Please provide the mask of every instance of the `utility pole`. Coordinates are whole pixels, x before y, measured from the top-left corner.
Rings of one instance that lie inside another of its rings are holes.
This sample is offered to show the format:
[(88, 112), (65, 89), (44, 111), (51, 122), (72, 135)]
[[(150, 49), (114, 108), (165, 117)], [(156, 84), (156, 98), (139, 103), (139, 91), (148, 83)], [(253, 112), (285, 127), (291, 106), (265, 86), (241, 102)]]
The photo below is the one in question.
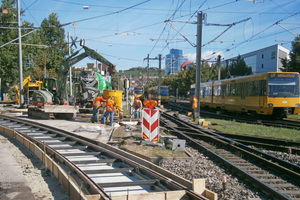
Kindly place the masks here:
[[(70, 80), (69, 81), (70, 87), (69, 85), (70, 89), (70, 95), (71, 97), (73, 92), (72, 91), (72, 66), (70, 66), (69, 72), (69, 76)], [(70, 32), (68, 32), (68, 43), (69, 49), (68, 47), (69, 52), (68, 50), (69, 56), (71, 55), (71, 51), (70, 38)]]
[(197, 41), (196, 60), (196, 82), (195, 91), (195, 95), (198, 100), (198, 105), (196, 111), (196, 117), (199, 117), (200, 115), (200, 92), (201, 74), (201, 62), (202, 44), (202, 33), (203, 17), (203, 13), (201, 12), (198, 13), (197, 22)]
[(158, 106), (162, 105), (161, 104), (161, 63), (162, 57), (161, 56), (163, 55), (159, 54), (159, 68), (158, 73), (159, 77), (158, 84), (158, 95), (159, 93), (158, 100)]
[(22, 59), (22, 49), (21, 32), (21, 25), (20, 6), (20, 0), (18, 0), (17, 3), (18, 21), (18, 41), (19, 39), (18, 49), (19, 67), (19, 74), (20, 96), (20, 106), (22, 109), (24, 101), (23, 96), (23, 73), (22, 66), (23, 68)]
[(221, 78), (221, 55), (218, 55), (217, 61), (218, 69), (218, 80), (222, 79)]

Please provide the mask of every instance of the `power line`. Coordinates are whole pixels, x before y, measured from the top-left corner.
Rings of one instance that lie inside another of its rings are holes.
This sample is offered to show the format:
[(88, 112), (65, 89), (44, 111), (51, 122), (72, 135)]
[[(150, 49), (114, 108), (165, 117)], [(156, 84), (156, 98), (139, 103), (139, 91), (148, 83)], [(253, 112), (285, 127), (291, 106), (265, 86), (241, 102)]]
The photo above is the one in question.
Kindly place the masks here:
[(69, 25), (71, 24), (85, 21), (94, 19), (103, 17), (116, 14), (127, 10), (135, 7), (146, 3), (152, 0), (147, 0), (145, 1), (144, 1), (140, 3), (136, 4), (132, 6), (127, 7), (118, 11), (113, 12), (102, 15), (92, 17), (79, 20), (78, 20), (71, 22), (65, 23), (60, 26), (64, 26)]

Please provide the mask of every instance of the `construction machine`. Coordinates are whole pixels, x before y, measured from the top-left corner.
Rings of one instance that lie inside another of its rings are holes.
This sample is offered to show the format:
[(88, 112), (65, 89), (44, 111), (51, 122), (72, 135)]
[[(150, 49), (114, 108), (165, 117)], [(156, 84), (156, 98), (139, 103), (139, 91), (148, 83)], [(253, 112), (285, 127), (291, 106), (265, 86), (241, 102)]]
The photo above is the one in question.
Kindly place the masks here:
[[(23, 81), (23, 89), (24, 99), (24, 103), (28, 105), (31, 103), (32, 97), (33, 92), (37, 90), (41, 90), (42, 86), (43, 86), (43, 82), (41, 81), (32, 81), (31, 77), (29, 74)], [(16, 104), (20, 104), (20, 89), (18, 85), (15, 85), (13, 88), (14, 93), (15, 91)]]
[(92, 111), (93, 102), (97, 95), (102, 95), (104, 90), (109, 90), (111, 89), (110, 82), (110, 77), (108, 76), (104, 77), (99, 73), (92, 69), (88, 69), (88, 70), (81, 71), (77, 71), (75, 75), (74, 83), (75, 85), (75, 96), (76, 102), (79, 106), (80, 112), (85, 113), (89, 112), (90, 114)]
[[(75, 120), (76, 114), (79, 110), (79, 106), (74, 106), (68, 105), (67, 100), (68, 96), (67, 89), (67, 79), (69, 71), (71, 66), (85, 58), (90, 57), (110, 67), (115, 68), (115, 66), (98, 53), (95, 51), (83, 45), (84, 52), (78, 55), (77, 55), (81, 49), (77, 51), (71, 55), (62, 62), (58, 72), (58, 79), (50, 78), (45, 79), (45, 89), (36, 91), (33, 93), (33, 97), (32, 104), (28, 110), (28, 116), (38, 117), (44, 119), (49, 119), (50, 114), (52, 114), (57, 118), (71, 120)], [(102, 86), (106, 84), (104, 80), (98, 83), (102, 85)]]

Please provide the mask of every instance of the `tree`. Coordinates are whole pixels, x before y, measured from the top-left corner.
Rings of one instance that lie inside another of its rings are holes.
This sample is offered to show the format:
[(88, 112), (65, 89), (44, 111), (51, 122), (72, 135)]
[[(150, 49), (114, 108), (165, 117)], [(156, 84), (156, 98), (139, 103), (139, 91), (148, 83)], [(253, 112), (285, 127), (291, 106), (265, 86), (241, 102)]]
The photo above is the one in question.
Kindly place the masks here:
[(66, 42), (64, 41), (65, 37), (65, 31), (64, 29), (58, 20), (58, 17), (56, 13), (51, 13), (48, 18), (44, 19), (41, 24), (41, 28), (38, 32), (38, 36), (40, 39), (42, 44), (46, 45), (48, 46), (47, 50), (42, 53), (43, 57), (39, 57), (39, 63), (46, 63), (46, 68), (49, 69), (54, 69), (58, 71), (60, 65), (64, 58), (64, 56), (68, 55), (68, 46)]
[(122, 86), (123, 87), (121, 83), (120, 76), (118, 72), (116, 72), (112, 74), (111, 77), (111, 89), (116, 90), (120, 89), (121, 90), (122, 90)]
[(292, 51), (290, 53), (290, 61), (287, 60), (287, 58), (282, 59), (282, 61), (281, 61), (283, 65), (283, 71), (288, 72), (300, 72), (300, 38), (298, 35), (292, 43)]
[(201, 82), (206, 82), (212, 80), (216, 80), (218, 77), (218, 69), (216, 65), (215, 64), (209, 65), (209, 63), (208, 62), (204, 62), (201, 66)]
[(231, 76), (243, 76), (247, 74), (251, 74), (252, 72), (252, 68), (247, 66), (245, 62), (241, 57), (240, 55), (239, 55), (236, 60), (233, 61), (229, 68), (229, 69)]
[[(14, 84), (18, 82), (15, 81), (18, 80), (18, 70), (19, 72), (18, 63), (18, 45), (8, 44), (0, 49), (0, 74), (1, 80), (2, 92), (5, 93), (9, 92), (10, 87)], [(18, 31), (17, 33), (16, 23), (11, 23), (17, 21), (17, 13), (16, 8), (15, 10), (16, 5), (14, 0), (2, 0), (1, 10), (3, 9), (7, 9), (9, 13), (0, 15), (1, 23), (2, 27), (11, 27), (9, 28), (0, 28), (0, 39), (2, 45), (18, 37)]]

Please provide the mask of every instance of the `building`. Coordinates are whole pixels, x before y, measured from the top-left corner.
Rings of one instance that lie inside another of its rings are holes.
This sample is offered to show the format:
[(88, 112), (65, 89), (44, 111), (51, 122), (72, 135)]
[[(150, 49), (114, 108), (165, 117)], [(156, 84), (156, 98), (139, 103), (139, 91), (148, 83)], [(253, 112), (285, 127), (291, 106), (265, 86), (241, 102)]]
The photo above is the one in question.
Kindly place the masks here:
[(165, 68), (165, 75), (174, 74), (175, 74), (181, 71), (181, 67), (187, 60), (187, 58), (184, 58), (183, 55), (183, 51), (178, 49), (171, 49), (169, 54), (166, 55)]
[[(282, 70), (282, 66), (281, 59), (285, 58), (289, 58), (289, 56), (290, 50), (287, 49), (281, 46), (276, 44), (276, 45), (271, 46), (258, 50), (248, 53), (239, 56), (244, 59), (248, 67), (252, 67), (252, 72), (254, 73), (269, 72), (281, 72)], [(227, 59), (223, 61), (222, 60), (222, 64), (226, 66), (226, 65), (231, 64), (229, 63), (237, 58), (238, 57), (234, 57), (234, 58)]]

